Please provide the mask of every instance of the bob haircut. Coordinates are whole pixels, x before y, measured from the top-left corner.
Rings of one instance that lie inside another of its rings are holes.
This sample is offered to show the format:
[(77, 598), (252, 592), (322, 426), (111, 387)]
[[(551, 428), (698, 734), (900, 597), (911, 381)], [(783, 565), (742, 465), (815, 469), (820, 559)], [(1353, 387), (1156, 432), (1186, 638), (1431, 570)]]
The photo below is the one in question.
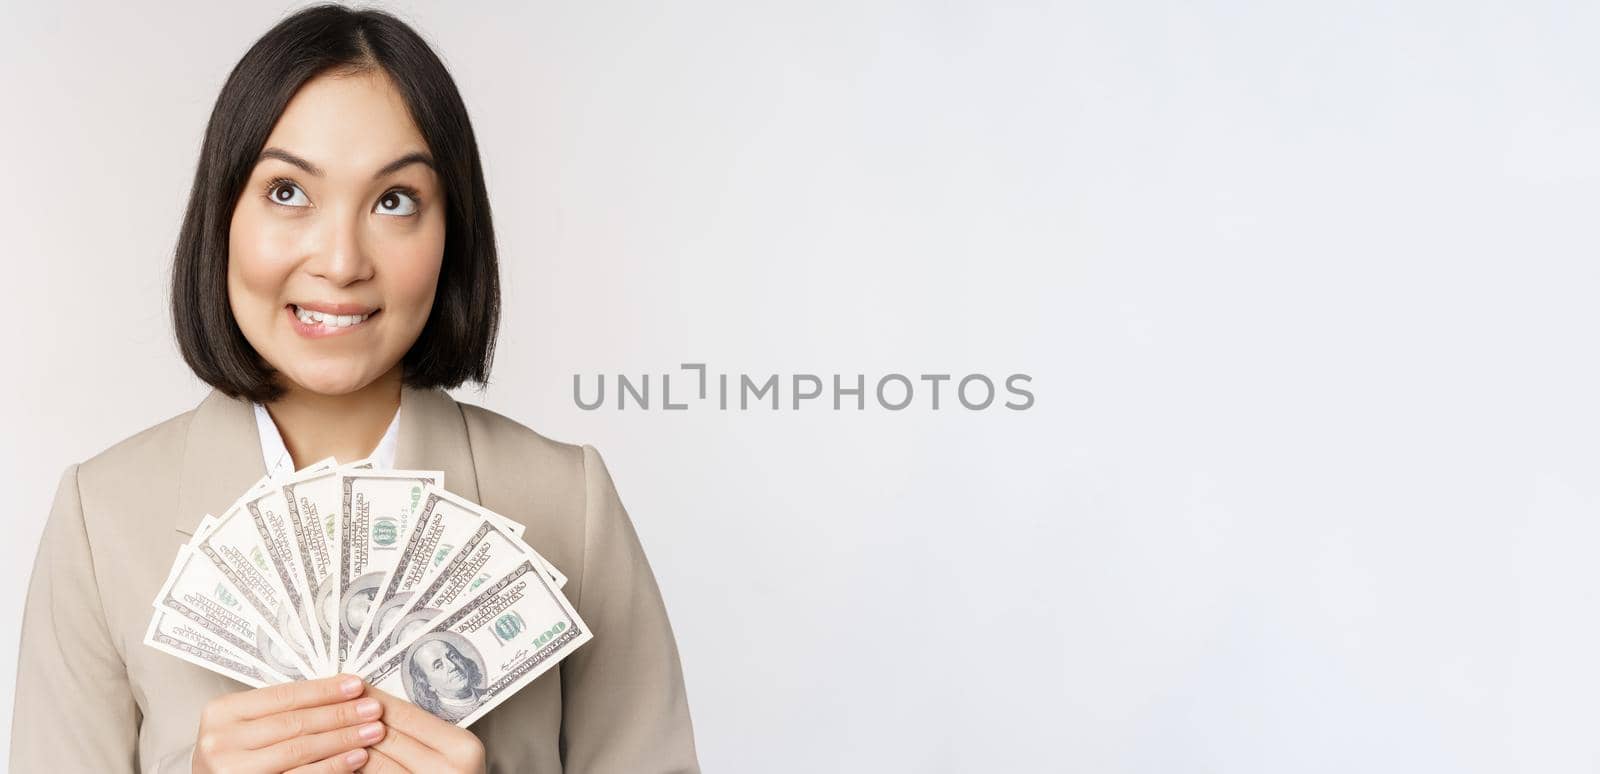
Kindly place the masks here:
[(321, 74), (350, 75), (382, 70), (393, 80), (432, 155), (446, 201), (446, 239), (435, 298), (426, 325), (402, 359), (403, 384), (421, 388), (456, 387), (468, 380), (485, 385), (491, 364), (500, 315), (498, 264), (490, 208), (477, 147), (464, 102), (444, 65), (418, 33), (389, 13), (325, 4), (305, 8), (282, 20), (252, 45), (228, 76), (211, 112), (175, 253), (172, 271), (171, 312), (181, 355), (198, 377), (227, 395), (267, 403), (284, 394), (273, 369), (246, 340), (231, 310), (226, 282), (232, 214), (273, 127), (294, 94), (308, 81)]

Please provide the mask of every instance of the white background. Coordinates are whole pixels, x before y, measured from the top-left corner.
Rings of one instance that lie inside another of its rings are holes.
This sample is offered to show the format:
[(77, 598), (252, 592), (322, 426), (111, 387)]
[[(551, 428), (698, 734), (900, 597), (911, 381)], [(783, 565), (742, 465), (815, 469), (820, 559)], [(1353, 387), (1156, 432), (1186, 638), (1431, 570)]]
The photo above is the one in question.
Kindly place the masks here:
[[(461, 87), (481, 145), (505, 270), (505, 330), (491, 388), (457, 393), (563, 441), (593, 443), (603, 453), (653, 563), (677, 631), (702, 761), (708, 772), (1589, 772), (1597, 765), (1600, 370), (1595, 367), (1600, 99), (1596, 7), (1577, 3), (869, 3), (811, 2), (414, 4), (391, 6), (436, 45)], [(8, 535), (0, 544), (0, 630), (15, 629), (39, 531), (62, 469), (197, 403), (206, 392), (178, 359), (166, 312), (167, 270), (206, 119), (225, 75), (254, 39), (297, 5), (6, 2), (0, 27), (0, 232), (5, 236), (3, 471)], [(1031, 373), (1034, 409), (850, 411), (579, 411), (571, 375), (669, 373), (686, 361), (734, 374)], [(0, 720), (8, 720), (14, 675), (0, 668)], [(15, 631), (0, 640), (0, 664), (15, 664)]]

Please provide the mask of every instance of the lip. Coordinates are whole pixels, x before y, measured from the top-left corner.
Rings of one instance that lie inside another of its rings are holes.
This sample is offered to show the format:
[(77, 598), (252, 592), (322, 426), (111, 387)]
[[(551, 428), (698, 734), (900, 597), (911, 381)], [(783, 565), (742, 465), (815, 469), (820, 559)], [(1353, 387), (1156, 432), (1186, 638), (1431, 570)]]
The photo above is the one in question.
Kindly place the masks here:
[(354, 303), (328, 303), (308, 301), (306, 302), (291, 302), (290, 306), (296, 306), (311, 311), (337, 315), (364, 315), (375, 311), (377, 307)]
[(349, 326), (337, 327), (330, 327), (302, 322), (295, 313), (295, 303), (287, 304), (282, 308), (296, 334), (309, 339), (317, 339), (350, 334), (367, 328), (382, 310), (357, 304), (328, 304), (314, 303), (297, 304), (304, 309), (330, 314), (343, 314), (347, 315), (368, 314), (367, 319)]

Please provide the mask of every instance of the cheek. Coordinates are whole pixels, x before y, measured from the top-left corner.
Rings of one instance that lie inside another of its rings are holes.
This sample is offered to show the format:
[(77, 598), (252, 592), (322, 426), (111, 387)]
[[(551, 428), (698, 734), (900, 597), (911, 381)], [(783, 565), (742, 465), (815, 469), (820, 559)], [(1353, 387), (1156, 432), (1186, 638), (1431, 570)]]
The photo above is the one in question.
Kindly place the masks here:
[(247, 204), (236, 213), (230, 227), (228, 273), (229, 297), (235, 316), (244, 324), (265, 318), (269, 320), (277, 314), (283, 290), (294, 264), (292, 257), (295, 253), (292, 235), (281, 229), (275, 228), (250, 214)]
[(412, 326), (420, 330), (431, 308), (440, 274), (444, 244), (443, 231), (441, 226), (437, 231), (431, 230), (394, 243), (385, 251), (388, 279), (386, 290), (392, 310), (401, 310), (412, 319)]

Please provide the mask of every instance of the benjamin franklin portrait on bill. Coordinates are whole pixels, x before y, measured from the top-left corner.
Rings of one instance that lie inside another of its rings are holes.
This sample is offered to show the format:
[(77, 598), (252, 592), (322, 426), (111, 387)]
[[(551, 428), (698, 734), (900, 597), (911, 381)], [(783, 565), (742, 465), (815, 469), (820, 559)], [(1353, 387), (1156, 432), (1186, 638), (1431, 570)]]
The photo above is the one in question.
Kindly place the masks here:
[(382, 573), (369, 573), (353, 580), (345, 593), (341, 604), (340, 619), (346, 639), (352, 639), (358, 634), (372, 612), (372, 608), (382, 580)]
[(424, 635), (407, 649), (403, 679), (409, 700), (445, 721), (455, 722), (471, 714), (487, 697), (482, 656), (468, 640), (453, 632), (441, 631)]

